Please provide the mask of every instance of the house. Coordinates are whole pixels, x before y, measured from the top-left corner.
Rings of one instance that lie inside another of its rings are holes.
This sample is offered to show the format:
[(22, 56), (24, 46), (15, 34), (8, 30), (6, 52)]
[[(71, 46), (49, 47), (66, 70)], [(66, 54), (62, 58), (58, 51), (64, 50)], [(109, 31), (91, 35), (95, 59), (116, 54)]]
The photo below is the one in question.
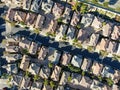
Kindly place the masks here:
[(5, 51), (11, 53), (15, 53), (19, 52), (19, 47), (17, 46), (6, 46), (5, 49)]
[(36, 42), (32, 42), (29, 49), (29, 53), (33, 55), (35, 55), (37, 53), (38, 45)]
[[(89, 41), (89, 39), (91, 35), (93, 32), (90, 27), (86, 27), (88, 28), (80, 29), (78, 32), (77, 38), (79, 43), (85, 43), (87, 41)], [(86, 43), (87, 44), (88, 44), (88, 42)]]
[(62, 55), (61, 60), (61, 64), (65, 66), (67, 66), (69, 64), (72, 57), (72, 55), (70, 53), (66, 52), (65, 51)]
[(66, 85), (68, 81), (68, 77), (70, 77), (70, 72), (67, 72), (65, 70), (62, 74), (62, 75), (60, 79), (59, 85)]
[(56, 90), (64, 90), (64, 86), (58, 86)]
[(25, 49), (29, 49), (31, 42), (31, 41), (24, 37), (23, 37), (21, 41), (19, 43), (19, 47)]
[(20, 70), (21, 68), (24, 72), (25, 71), (28, 69), (30, 61), (31, 58), (29, 56), (25, 55), (24, 55), (21, 62), (20, 66)]
[(111, 39), (116, 40), (120, 39), (119, 36), (120, 38), (120, 26), (115, 25), (113, 29), (113, 31), (111, 35)]
[(80, 13), (74, 12), (72, 17), (70, 25), (71, 24), (73, 26), (77, 26), (79, 22), (80, 18)]
[(39, 9), (42, 2), (42, 0), (35, 0), (33, 1), (32, 2), (30, 10), (32, 10), (30, 11), (38, 12)]
[(31, 12), (27, 14), (26, 18), (25, 23), (27, 26), (34, 27), (36, 21), (37, 15), (37, 14)]
[(62, 53), (54, 48), (50, 47), (49, 46), (49, 50), (47, 60), (48, 60), (53, 63), (56, 64), (58, 64), (61, 54)]
[(45, 59), (48, 53), (48, 48), (44, 46), (42, 46), (39, 52), (38, 57), (39, 60), (42, 61)]
[(23, 0), (23, 6), (22, 4), (23, 8), (23, 9), (28, 10), (30, 9), (31, 4), (32, 0)]
[(114, 77), (113, 75), (113, 80), (115, 84), (119, 82), (120, 80), (120, 71), (119, 70), (115, 70)]
[(53, 5), (55, 3), (51, 0), (44, 0), (43, 2), (42, 0), (42, 4), (41, 7), (43, 11), (44, 9), (45, 14), (48, 13), (50, 13)]
[(119, 86), (114, 84), (112, 87), (112, 90), (120, 90), (120, 87)]
[(31, 89), (29, 90), (41, 90), (42, 88), (43, 83), (41, 82), (33, 82), (31, 86)]
[(117, 43), (113, 41), (110, 41), (107, 48), (107, 52), (111, 53), (115, 53), (117, 50)]
[(52, 12), (55, 17), (55, 19), (56, 19), (60, 18), (63, 12), (64, 8), (65, 7), (61, 4), (57, 3), (55, 3), (53, 7)]
[(98, 29), (102, 28), (103, 24), (102, 26), (103, 19), (99, 17), (97, 17), (95, 16), (93, 21), (91, 25), (93, 28)]
[(6, 64), (8, 65), (3, 67), (5, 68), (6, 66), (7, 73), (12, 74), (17, 74), (18, 73), (18, 69), (17, 64)]
[(120, 55), (120, 43), (118, 44), (117, 53), (115, 54)]
[(44, 85), (42, 89), (43, 90), (53, 90), (53, 88), (49, 85)]
[(103, 69), (102, 73), (101, 73), (103, 77), (105, 77), (113, 79), (114, 75), (115, 72), (113, 68), (107, 66), (106, 65)]
[(103, 37), (98, 45), (97, 43), (96, 49), (105, 51), (107, 49), (109, 42), (109, 40), (104, 38)]
[(71, 76), (72, 78), (70, 82), (70, 86), (77, 89), (80, 89), (80, 87), (81, 75), (77, 73), (72, 73)]
[(86, 76), (82, 76), (82, 78), (80, 82), (81, 87), (78, 89), (83, 90), (90, 90), (90, 87), (93, 81), (88, 77)]
[(76, 31), (74, 27), (70, 26), (69, 27), (69, 28), (67, 32), (67, 36), (68, 40), (72, 40), (74, 38), (75, 32)]
[(35, 75), (37, 75), (39, 73), (40, 67), (40, 66), (34, 63), (32, 63), (29, 67), (28, 71), (32, 74)]
[(39, 76), (43, 78), (44, 79), (48, 79), (50, 77), (51, 71), (49, 67), (47, 66), (43, 66), (40, 71)]
[(91, 69), (91, 70), (94, 75), (99, 76), (101, 74), (103, 67), (104, 66), (96, 61), (94, 61), (92, 66)]
[(82, 56), (80, 55), (74, 55), (72, 59), (71, 64), (76, 67), (81, 67), (82, 61)]
[(44, 24), (45, 17), (39, 14), (37, 17), (36, 23), (35, 24), (35, 28), (37, 28), (41, 29), (43, 26), (43, 22)]
[(20, 87), (20, 90), (27, 90), (28, 89), (29, 90), (30, 89), (31, 81), (29, 80), (32, 80), (28, 77), (23, 77)]
[(17, 10), (13, 9), (10, 8), (7, 12), (5, 19), (11, 22), (15, 21), (14, 20), (14, 18), (16, 11)]
[(87, 27), (90, 26), (93, 20), (94, 16), (95, 15), (90, 14), (87, 14), (83, 15), (83, 16), (81, 20), (81, 23), (85, 26), (83, 27)]
[(13, 84), (14, 85), (19, 86), (21, 83), (23, 76), (21, 75), (13, 75), (12, 80), (11, 80)]
[(56, 35), (57, 33), (56, 38), (56, 39), (61, 40), (64, 36), (66, 33), (67, 29), (67, 25), (60, 25), (60, 26), (56, 31)]
[(65, 10), (62, 16), (62, 22), (69, 24), (67, 23), (69, 23), (73, 12), (70, 5), (66, 5)]
[(22, 59), (22, 55), (20, 54), (8, 54), (7, 56), (6, 54), (6, 59), (8, 62), (12, 62)]
[(90, 89), (95, 90), (104, 90), (101, 88), (104, 88), (104, 84), (96, 80), (93, 80), (92, 85), (91, 83)]
[(87, 58), (84, 58), (83, 62), (81, 66), (81, 69), (84, 71), (89, 71), (92, 64), (92, 60)]
[(109, 37), (112, 31), (113, 24), (109, 22), (110, 23), (105, 23), (107, 24), (103, 25), (102, 30), (102, 35), (106, 37)]
[(16, 11), (14, 18), (14, 20), (20, 23), (20, 22), (24, 22), (26, 18), (27, 13), (23, 11)]
[(99, 39), (99, 34), (95, 34), (93, 33), (90, 38), (90, 40), (89, 45), (92, 46), (96, 46)]
[(60, 74), (61, 70), (61, 67), (60, 67), (56, 65), (54, 68), (53, 73), (52, 71), (51, 79), (54, 81), (58, 81), (59, 79)]

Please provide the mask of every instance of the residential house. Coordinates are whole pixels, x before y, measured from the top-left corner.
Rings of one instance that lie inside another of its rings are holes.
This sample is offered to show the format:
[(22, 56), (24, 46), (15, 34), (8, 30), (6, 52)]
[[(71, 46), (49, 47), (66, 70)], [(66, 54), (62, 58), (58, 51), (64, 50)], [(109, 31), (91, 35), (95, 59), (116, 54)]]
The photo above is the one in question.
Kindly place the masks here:
[(92, 34), (90, 38), (90, 40), (89, 45), (92, 46), (96, 46), (99, 39), (99, 34)]
[(92, 60), (87, 58), (84, 58), (83, 62), (81, 66), (81, 69), (84, 71), (90, 71), (90, 68), (92, 64)]
[(50, 76), (51, 71), (49, 67), (47, 66), (43, 66), (40, 71), (39, 76), (43, 78), (44, 79), (48, 79)]
[(23, 0), (23, 6), (22, 4), (23, 8), (24, 9), (29, 10), (30, 9), (32, 0)]
[(59, 85), (66, 85), (68, 81), (68, 77), (70, 77), (70, 72), (67, 72), (65, 70), (62, 74), (62, 75), (60, 79)]
[(62, 4), (56, 3), (55, 3), (53, 8), (52, 11), (52, 12), (55, 17), (55, 19), (57, 19), (61, 17), (62, 13), (63, 13), (64, 7)]
[(113, 31), (111, 35), (111, 39), (115, 40), (119, 40), (120, 38), (120, 26), (115, 25), (113, 29)]
[(51, 0), (44, 0), (43, 2), (42, 0), (42, 6), (41, 4), (42, 11), (43, 9), (45, 13), (50, 13), (53, 5), (55, 3)]
[(6, 64), (8, 65), (3, 67), (5, 68), (6, 66), (7, 73), (12, 74), (17, 74), (18, 73), (18, 69), (17, 64)]
[(29, 56), (25, 55), (24, 55), (21, 62), (20, 66), (20, 70), (21, 68), (24, 72), (25, 71), (28, 69), (30, 61), (31, 58)]
[(39, 14), (37, 17), (36, 23), (35, 24), (35, 28), (37, 28), (41, 29), (43, 26), (43, 22), (44, 24), (45, 17)]
[(81, 67), (82, 61), (82, 56), (80, 55), (74, 55), (72, 59), (71, 64), (76, 67)]
[(105, 23), (107, 24), (103, 25), (102, 30), (102, 35), (106, 37), (109, 37), (112, 31), (113, 24), (109, 22), (110, 23)]
[(118, 44), (117, 53), (115, 54), (120, 55), (120, 43)]
[(56, 90), (64, 90), (64, 86), (58, 86)]
[(19, 52), (19, 47), (17, 46), (6, 46), (5, 49), (5, 51), (11, 53), (15, 53)]
[(27, 49), (29, 49), (31, 42), (31, 41), (24, 37), (23, 37), (21, 41), (19, 43), (20, 48)]
[(115, 72), (113, 68), (107, 66), (106, 65), (103, 69), (102, 73), (101, 73), (103, 77), (105, 77), (113, 79), (114, 78), (114, 74)]
[(70, 82), (70, 86), (76, 89), (80, 89), (80, 87), (81, 75), (77, 73), (72, 73), (71, 76), (72, 78)]
[(29, 53), (33, 55), (35, 55), (37, 53), (38, 45), (36, 42), (32, 42), (29, 49)]
[(107, 52), (112, 53), (118, 52), (117, 51), (117, 43), (113, 41), (110, 41), (107, 48)]
[(120, 90), (120, 87), (119, 86), (114, 84), (112, 87), (112, 90)]
[(93, 81), (88, 77), (84, 76), (82, 76), (82, 78), (80, 82), (81, 87), (78, 89), (83, 90), (90, 90), (90, 87)]
[(93, 80), (92, 85), (91, 83), (90, 89), (95, 90), (104, 90), (101, 88), (104, 88), (104, 84), (96, 80)]
[(54, 68), (53, 73), (52, 71), (51, 79), (54, 81), (58, 81), (59, 79), (60, 74), (61, 70), (61, 67), (60, 67), (56, 65)]
[(41, 90), (42, 88), (43, 83), (41, 82), (33, 82), (30, 90)]
[(36, 75), (39, 73), (40, 67), (40, 66), (34, 63), (32, 63), (29, 68), (28, 70), (31, 74)]
[(114, 75), (113, 80), (115, 84), (119, 82), (120, 80), (120, 71), (119, 70), (115, 70), (115, 71)]
[(70, 5), (66, 5), (65, 10), (62, 16), (62, 22), (69, 24), (67, 23), (69, 23), (73, 12)]
[(103, 37), (98, 45), (97, 43), (96, 49), (105, 51), (107, 49), (109, 42), (109, 40), (104, 38)]
[(98, 29), (102, 28), (103, 24), (102, 26), (103, 19), (102, 19), (99, 17), (97, 17), (95, 16), (93, 21), (91, 25), (94, 29)]
[(12, 78), (12, 80), (11, 80), (13, 84), (14, 85), (19, 86), (21, 83), (23, 76), (21, 75), (13, 75)]
[(31, 85), (31, 81), (29, 80), (32, 80), (28, 77), (23, 77), (20, 87), (20, 90), (27, 90), (28, 89), (29, 90)]
[(96, 61), (94, 61), (92, 66), (91, 69), (92, 73), (97, 76), (101, 75), (101, 73), (103, 69), (103, 64), (101, 64)]
[(32, 10), (30, 11), (38, 12), (41, 4), (42, 2), (42, 0), (35, 0), (33, 1), (32, 2), (30, 10)]
[(59, 30), (56, 30), (56, 39), (61, 40), (63, 40), (61, 39), (65, 36), (67, 29), (67, 25), (59, 25), (61, 26), (57, 29)]
[(18, 22), (24, 22), (26, 18), (27, 13), (23, 11), (16, 11), (14, 18), (15, 21)]
[(22, 59), (22, 55), (20, 54), (8, 54), (7, 56), (6, 54), (6, 59), (9, 63), (12, 62)]
[(80, 13), (74, 12), (71, 20), (71, 25), (73, 26), (77, 26), (79, 22), (80, 18)]
[(90, 26), (93, 20), (94, 16), (95, 15), (90, 14), (87, 14), (83, 15), (83, 16), (81, 20), (81, 23), (85, 26), (83, 27), (87, 27)]
[(69, 64), (72, 57), (72, 55), (70, 53), (66, 52), (65, 51), (62, 55), (61, 60), (61, 64), (65, 66), (67, 66)]
[(37, 15), (38, 14), (32, 13), (31, 12), (27, 14), (25, 22), (26, 25), (32, 27), (30, 28), (34, 27), (36, 21)]
[(45, 60), (46, 57), (48, 53), (48, 48), (44, 46), (42, 46), (40, 50), (38, 55), (38, 59), (41, 61)]
[(49, 46), (49, 51), (47, 59), (48, 60), (53, 63), (56, 64), (58, 64), (61, 54), (62, 53), (54, 48), (50, 47)]
[(14, 20), (14, 18), (16, 11), (16, 10), (10, 8), (7, 12), (6, 17), (5, 19), (11, 22), (15, 21)]
[[(88, 44), (89, 41), (89, 39), (91, 35), (94, 32), (91, 30), (91, 28), (80, 29), (78, 32), (77, 38), (79, 43), (84, 43), (87, 42), (86, 44)], [(87, 42), (88, 41), (88, 42)]]
[(74, 27), (70, 26), (69, 27), (69, 28), (67, 32), (67, 36), (68, 40), (72, 40), (74, 38), (75, 32), (76, 31)]
[(53, 90), (53, 88), (49, 85), (44, 85), (42, 89), (43, 90)]

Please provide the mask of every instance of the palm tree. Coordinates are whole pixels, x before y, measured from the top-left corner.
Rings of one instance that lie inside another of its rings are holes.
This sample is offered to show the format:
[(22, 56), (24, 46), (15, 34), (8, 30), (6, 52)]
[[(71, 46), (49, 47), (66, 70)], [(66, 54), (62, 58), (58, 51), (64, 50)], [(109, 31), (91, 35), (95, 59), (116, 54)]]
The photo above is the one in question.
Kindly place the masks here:
[(72, 3), (72, 10), (78, 12), (78, 10), (80, 3), (79, 4), (78, 0), (76, 0), (72, 1), (76, 3)]

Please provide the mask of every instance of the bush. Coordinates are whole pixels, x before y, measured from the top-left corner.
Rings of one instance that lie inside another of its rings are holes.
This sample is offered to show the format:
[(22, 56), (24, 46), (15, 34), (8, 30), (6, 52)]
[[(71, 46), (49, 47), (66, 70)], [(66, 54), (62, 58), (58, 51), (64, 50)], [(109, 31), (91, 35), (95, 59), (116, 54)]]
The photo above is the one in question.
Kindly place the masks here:
[(47, 86), (48, 84), (48, 80), (46, 78), (44, 81), (44, 85)]
[(71, 76), (67, 76), (69, 77), (67, 78), (68, 82), (71, 82), (72, 78)]
[(52, 81), (50, 81), (50, 85), (53, 89), (55, 87), (55, 83)]
[(81, 70), (82, 69), (72, 66), (74, 65), (69, 64), (68, 67), (72, 72), (80, 72)]
[(36, 81), (40, 79), (38, 75), (34, 75), (34, 79), (33, 77), (34, 81)]
[(107, 78), (106, 80), (108, 85), (111, 86), (113, 85), (113, 82), (111, 78)]

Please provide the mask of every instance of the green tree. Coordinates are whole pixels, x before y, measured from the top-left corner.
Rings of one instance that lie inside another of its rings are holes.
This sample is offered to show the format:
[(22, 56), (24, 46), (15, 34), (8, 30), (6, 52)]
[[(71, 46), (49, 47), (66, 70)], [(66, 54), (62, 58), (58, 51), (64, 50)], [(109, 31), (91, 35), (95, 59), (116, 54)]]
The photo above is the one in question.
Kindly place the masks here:
[(92, 0), (92, 2), (93, 4), (97, 4), (99, 0)]
[(44, 81), (44, 85), (47, 86), (48, 84), (48, 80), (46, 78)]
[(22, 48), (22, 53), (24, 54), (28, 54), (28, 49), (24, 48), (23, 50)]
[(50, 81), (50, 85), (53, 89), (55, 87), (55, 83), (52, 81)]
[(71, 76), (67, 76), (69, 77), (67, 78), (68, 82), (71, 82), (72, 78)]
[(48, 65), (49, 68), (52, 68), (53, 67), (53, 63), (49, 62)]
[(113, 84), (113, 82), (111, 78), (107, 78), (106, 80), (109, 86), (112, 86)]
[(82, 74), (83, 77), (85, 74), (85, 72), (83, 70), (81, 74)]
[(27, 70), (25, 73), (26, 78), (27, 77), (31, 76), (30, 75), (30, 74)]
[(34, 79), (33, 77), (34, 81), (36, 81), (40, 79), (41, 78), (37, 75), (34, 75)]
[(80, 7), (80, 2), (79, 4), (78, 0), (74, 1), (76, 3), (73, 5), (72, 6), (72, 10), (78, 12), (78, 10)]
[(109, 7), (109, 2), (104, 2), (103, 5), (106, 9), (107, 8)]
[(33, 32), (36, 34), (39, 34), (40, 33), (40, 29), (36, 28), (36, 30), (35, 28)]

